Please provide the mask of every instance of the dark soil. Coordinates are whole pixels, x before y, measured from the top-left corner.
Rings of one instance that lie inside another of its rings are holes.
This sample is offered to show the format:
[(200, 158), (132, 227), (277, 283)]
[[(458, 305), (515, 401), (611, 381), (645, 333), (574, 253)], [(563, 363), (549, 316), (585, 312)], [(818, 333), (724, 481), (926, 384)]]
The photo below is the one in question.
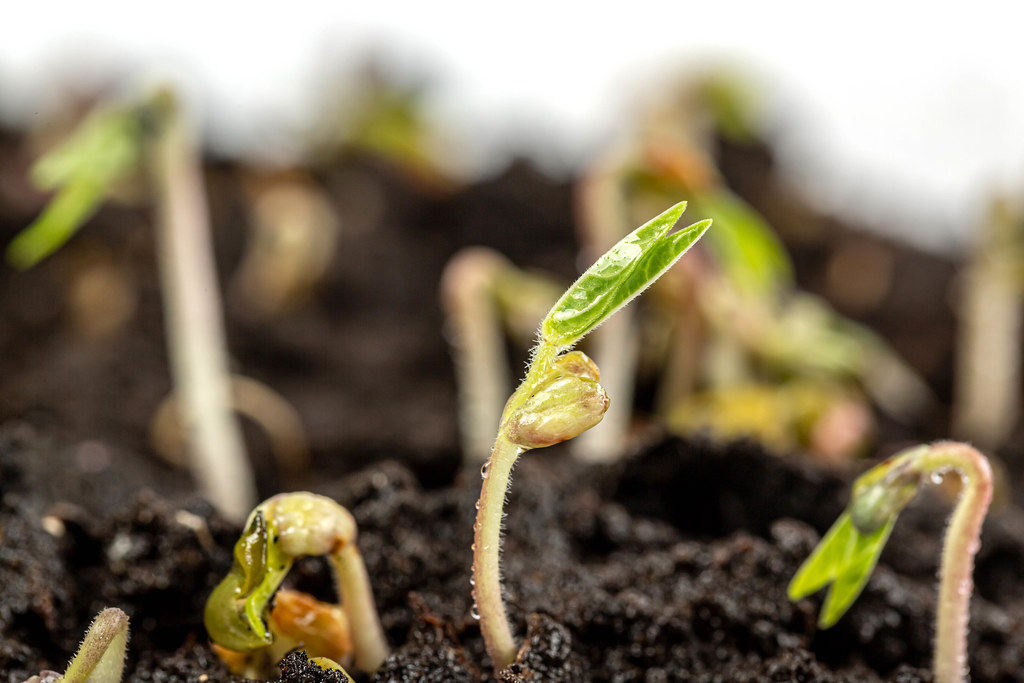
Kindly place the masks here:
[[(720, 444), (652, 435), (621, 463), (585, 467), (558, 447), (526, 456), (518, 466), (507, 504), (504, 583), (511, 618), (524, 644), (515, 663), (494, 676), (470, 608), (470, 544), (480, 474), (459, 462), (453, 382), (436, 292), (442, 264), (462, 245), (491, 244), (517, 263), (571, 278), (575, 264), (571, 185), (518, 161), (497, 177), (443, 194), (416, 187), (378, 160), (353, 156), (312, 170), (346, 225), (328, 281), (309, 306), (272, 322), (257, 320), (225, 301), (233, 367), (274, 387), (297, 408), (309, 433), (314, 459), (308, 472), (284, 481), (258, 431), (246, 430), (264, 496), (286, 489), (308, 489), (333, 497), (353, 511), (392, 655), (375, 675), (352, 671), (358, 681), (648, 681), (928, 682), (938, 546), (949, 505), (928, 496), (906, 511), (870, 584), (850, 612), (829, 632), (816, 629), (817, 598), (791, 604), (784, 593), (790, 577), (843, 506), (852, 474), (773, 454), (750, 442)], [(92, 617), (106, 605), (124, 608), (133, 622), (126, 680), (171, 682), (232, 680), (210, 649), (201, 616), (206, 596), (227, 571), (238, 530), (193, 495), (189, 475), (156, 458), (146, 436), (151, 413), (170, 387), (148, 217), (142, 207), (103, 208), (86, 230), (43, 266), (23, 274), (0, 268), (0, 670), (4, 680), (18, 683), (42, 669), (61, 669)], [(769, 217), (792, 247), (801, 284), (878, 329), (923, 372), (940, 398), (949, 401), (953, 319), (945, 300), (932, 294), (950, 286), (955, 264), (878, 238), (869, 239), (919, 278), (910, 283), (897, 278), (871, 307), (830, 289), (827, 260), (860, 233), (809, 211), (775, 182), (767, 148), (722, 146), (722, 168), (737, 190)], [(1024, 514), (1006, 505), (986, 522), (972, 610), (971, 667), (973, 681), (1024, 681)], [(83, 339), (72, 324), (67, 290), (77, 264), (98, 254), (124, 270), (139, 297), (131, 318), (101, 341)], [(239, 166), (219, 161), (207, 168), (220, 271), (226, 280), (241, 258), (247, 218)], [(28, 160), (21, 136), (0, 133), (0, 241), (6, 242), (45, 201), (19, 182)], [(903, 440), (941, 437), (948, 417), (941, 411), (916, 425), (891, 427), (877, 450), (889, 453)], [(330, 599), (330, 582), (322, 560), (305, 560), (289, 576), (293, 586)], [(294, 657), (281, 663), (286, 681), (341, 680)], [(369, 187), (382, 199), (372, 211), (348, 199)], [(913, 297), (921, 282), (929, 283), (924, 305)]]

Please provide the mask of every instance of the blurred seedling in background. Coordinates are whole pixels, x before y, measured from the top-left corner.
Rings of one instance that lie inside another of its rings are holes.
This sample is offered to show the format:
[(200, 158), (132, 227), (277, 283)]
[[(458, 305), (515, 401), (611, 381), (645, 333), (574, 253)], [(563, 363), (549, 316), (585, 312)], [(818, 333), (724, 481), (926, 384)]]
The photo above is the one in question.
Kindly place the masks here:
[[(286, 476), (297, 476), (305, 470), (310, 460), (310, 449), (301, 418), (293, 406), (262, 383), (240, 375), (233, 375), (229, 377), (232, 407), (234, 411), (260, 426), (269, 440), (271, 449), (280, 470)], [(150, 442), (155, 452), (171, 464), (181, 467), (188, 466), (187, 430), (183, 420), (181, 408), (175, 395), (171, 394), (158, 405), (150, 425)]]
[(24, 683), (119, 683), (122, 677), (129, 632), (129, 619), (123, 611), (117, 608), (105, 608), (92, 622), (79, 648), (63, 674), (51, 671), (43, 672), (39, 675), (31, 677)]
[(501, 416), (490, 458), (481, 471), (483, 480), (474, 530), (473, 595), (475, 615), (479, 618), (486, 649), (497, 672), (515, 659), (516, 648), (501, 592), (500, 569), (500, 544), (504, 502), (513, 465), (522, 453), (571, 439), (599, 423), (608, 407), (609, 397), (599, 382), (598, 367), (580, 351), (569, 351), (576, 343), (644, 290), (676, 262), (706, 231), (711, 222), (706, 220), (673, 231), (687, 204), (677, 204), (622, 239), (598, 260), (561, 296), (541, 323), (537, 342), (526, 377), (508, 400)]
[(909, 449), (889, 458), (855, 480), (849, 504), (793, 578), (788, 589), (790, 599), (795, 601), (828, 585), (828, 593), (821, 611), (819, 624), (823, 629), (832, 626), (851, 606), (865, 586), (900, 512), (915, 496), (922, 485), (929, 481), (940, 482), (947, 472), (956, 472), (962, 480), (962, 491), (947, 528), (941, 560), (933, 668), (936, 683), (959, 683), (968, 679), (966, 646), (974, 557), (979, 547), (981, 529), (992, 495), (992, 476), (987, 459), (971, 446), (955, 442), (939, 442)]
[(449, 166), (453, 156), (452, 141), (445, 138), (436, 122), (432, 120), (425, 107), (425, 84), (415, 82), (401, 82), (370, 61), (356, 73), (336, 78), (327, 91), (333, 93), (333, 101), (327, 103), (313, 127), (311, 148), (313, 158), (327, 156), (338, 157), (353, 154), (369, 155), (388, 163), (403, 176), (424, 191), (446, 193), (455, 188), (456, 184)]
[(953, 432), (959, 438), (968, 439), (990, 452), (1006, 444), (1020, 415), (1021, 403), (1021, 376), (1022, 304), (1024, 297), (1024, 206), (1007, 198), (999, 198), (993, 202), (975, 243), (962, 279), (958, 306), (960, 318), (953, 416)]
[(518, 347), (527, 348), (534, 342), (538, 323), (563, 291), (563, 287), (544, 275), (521, 270), (496, 251), (482, 247), (469, 247), (455, 254), (446, 265), (441, 281), (441, 297), (446, 316), (446, 335), (452, 348), (456, 373), (462, 453), (471, 461), (486, 461), (494, 441), (494, 430), (512, 386), (504, 337), (509, 336)]
[[(379, 620), (366, 568), (356, 545), (357, 528), (351, 513), (331, 499), (310, 493), (300, 492), (276, 495), (253, 509), (234, 551), (234, 564), (225, 579), (214, 589), (206, 604), (204, 618), (206, 629), (224, 659), (238, 675), (271, 675), (273, 665), (289, 650), (302, 646), (311, 657), (323, 657), (340, 667), (338, 660), (354, 656), (355, 667), (371, 673), (379, 668), (389, 651)], [(332, 571), (340, 604), (330, 606), (302, 593), (277, 591), (296, 558), (326, 555)], [(277, 604), (270, 608), (276, 594)]]
[(157, 249), (172, 373), (189, 445), (189, 464), (203, 492), (228, 519), (241, 520), (256, 501), (256, 486), (237, 421), (232, 413), (227, 351), (201, 166), (194, 136), (172, 92), (162, 88), (137, 102), (100, 104), (65, 141), (43, 156), (32, 169), (32, 181), (41, 189), (56, 192), (42, 214), (7, 246), (7, 260), (18, 268), (29, 268), (59, 248), (84, 225), (121, 181), (143, 175), (152, 195), (157, 233)]
[(335, 253), (340, 231), (339, 220), (323, 191), (309, 180), (293, 177), (254, 180), (247, 184), (252, 206), (251, 229), (242, 261), (232, 278), (230, 288), (240, 307), (258, 317), (273, 319), (295, 310), (308, 301), (326, 275)]
[[(622, 316), (595, 334), (595, 357), (624, 359), (620, 371), (635, 357), (640, 329), (659, 331), (641, 347), (656, 351), (640, 360), (642, 367), (656, 367), (659, 378), (656, 410), (673, 430), (709, 429), (720, 437), (752, 435), (807, 449), (828, 443), (826, 458), (846, 457), (861, 450), (874, 424), (865, 393), (894, 418), (904, 421), (921, 412), (932, 399), (926, 385), (876, 337), (832, 312), (823, 302), (794, 290), (790, 261), (772, 228), (750, 207), (727, 189), (713, 161), (713, 132), (744, 142), (755, 137), (750, 89), (732, 74), (719, 72), (679, 88), (638, 117), (638, 132), (594, 163), (581, 184), (579, 197), (581, 240), (595, 251), (614, 240), (639, 214), (670, 196), (685, 195), (694, 209), (714, 220), (716, 227), (704, 244), (708, 259), (692, 259), (656, 286), (648, 314), (657, 324), (637, 326)], [(595, 429), (581, 446), (581, 452), (607, 453), (621, 436), (607, 439)], [(801, 400), (811, 392), (833, 404), (808, 413)], [(835, 438), (810, 438), (832, 426), (846, 433)], [(779, 439), (778, 425), (791, 424), (795, 430)], [(637, 374), (631, 369), (619, 378), (623, 388)], [(747, 411), (754, 396), (763, 409)], [(614, 434), (624, 434), (625, 414)], [(836, 453), (840, 442), (849, 446), (845, 453)], [(806, 418), (817, 418), (819, 425), (806, 425)], [(773, 395), (777, 405), (764, 404)]]

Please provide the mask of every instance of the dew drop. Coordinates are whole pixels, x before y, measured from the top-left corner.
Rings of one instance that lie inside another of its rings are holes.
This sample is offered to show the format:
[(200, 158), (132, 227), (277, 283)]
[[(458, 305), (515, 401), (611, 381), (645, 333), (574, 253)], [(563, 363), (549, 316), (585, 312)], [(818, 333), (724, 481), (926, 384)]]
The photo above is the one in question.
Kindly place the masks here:
[(471, 617), (475, 620), (479, 620), (480, 618), (479, 612), (475, 603), (471, 607), (470, 613)]
[(942, 472), (936, 471), (931, 473), (930, 477), (932, 484), (941, 484), (943, 480), (944, 476)]
[(475, 578), (471, 575), (469, 579), (469, 583), (471, 586), (475, 586)]
[(475, 552), (476, 548), (476, 546), (474, 542), (472, 545), (471, 543), (471, 550)]
[(485, 480), (488, 476), (490, 462), (489, 460), (482, 465), (481, 470), (481, 477)]

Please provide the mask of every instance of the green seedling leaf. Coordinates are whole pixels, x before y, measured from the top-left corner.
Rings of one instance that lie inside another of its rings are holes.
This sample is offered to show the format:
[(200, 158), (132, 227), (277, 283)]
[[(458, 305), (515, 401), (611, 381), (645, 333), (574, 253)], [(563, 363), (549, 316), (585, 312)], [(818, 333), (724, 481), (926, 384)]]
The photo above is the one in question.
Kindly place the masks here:
[(856, 529), (848, 512), (844, 512), (836, 521), (808, 559), (802, 565), (788, 587), (788, 597), (795, 602), (827, 585), (831, 584), (819, 617), (819, 627), (830, 628), (846, 612), (862, 591), (895, 524), (895, 516), (873, 533), (863, 534)]
[(709, 238), (708, 245), (723, 268), (728, 278), (741, 291), (754, 294), (771, 295), (792, 282), (792, 266), (786, 252), (778, 238), (763, 218), (742, 200), (725, 189), (701, 195), (695, 200), (698, 210), (707, 215), (716, 223), (716, 229)]
[(548, 313), (541, 326), (543, 342), (567, 349), (638, 295), (678, 260), (703, 234), (711, 224), (711, 220), (704, 220), (673, 232), (671, 230), (686, 208), (686, 202), (681, 202), (653, 219), (621, 240), (591, 266), (562, 296)]
[(262, 512), (258, 510), (252, 517), (246, 531), (235, 545), (233, 567), (223, 581), (215, 588), (206, 604), (204, 615), (204, 623), (211, 638), (223, 647), (238, 651), (248, 651), (269, 645), (273, 640), (265, 621), (270, 605), (270, 601), (292, 564), (292, 559), (282, 552), (277, 542), (279, 535), (272, 522), (267, 521)]
[(64, 683), (117, 683), (121, 681), (129, 632), (129, 619), (123, 611), (117, 608), (106, 608), (96, 617), (86, 634), (80, 647), (60, 680)]
[(41, 190), (56, 190), (57, 194), (40, 216), (12, 240), (6, 251), (7, 260), (15, 267), (21, 269), (29, 268), (58, 249), (94, 214), (114, 183), (129, 174), (136, 165), (140, 154), (139, 118), (129, 110), (101, 110), (90, 116), (71, 137), (40, 159), (31, 170), (31, 180)]

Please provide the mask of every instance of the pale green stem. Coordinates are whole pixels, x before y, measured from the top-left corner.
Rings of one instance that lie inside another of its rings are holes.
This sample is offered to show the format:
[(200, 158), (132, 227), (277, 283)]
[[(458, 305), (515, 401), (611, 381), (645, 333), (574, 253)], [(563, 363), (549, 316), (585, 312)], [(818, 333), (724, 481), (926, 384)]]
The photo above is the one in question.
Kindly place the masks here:
[(936, 683), (960, 683), (967, 678), (966, 644), (969, 618), (969, 603), (973, 587), (974, 557), (979, 547), (980, 532), (992, 495), (992, 475), (988, 460), (975, 449), (965, 444), (953, 442), (938, 442), (921, 456), (917, 466), (927, 471), (936, 472), (955, 470), (962, 477), (962, 492), (947, 529), (941, 563), (933, 669)]
[(502, 415), (502, 422), (489, 459), (481, 471), (483, 482), (477, 506), (477, 518), (474, 525), (473, 598), (486, 648), (496, 671), (514, 661), (517, 647), (510, 626), (501, 591), (500, 546), (504, 503), (512, 469), (516, 460), (525, 449), (509, 441), (504, 432), (505, 418), (510, 415), (530, 397), (560, 351), (554, 345), (541, 341), (537, 347), (527, 375), (508, 401)]
[(459, 411), (459, 423), (464, 458), (472, 462), (484, 462), (488, 456), (494, 433), (494, 425), (498, 420), (511, 383), (509, 376), (499, 314), (492, 289), (501, 269), (509, 267), (505, 259), (496, 253), (483, 248), (471, 248), (457, 254), (445, 269), (441, 286), (443, 302), (451, 328), (450, 336), (455, 358)]
[(225, 336), (214, 260), (212, 255), (209, 221), (196, 144), (170, 96), (157, 97), (155, 127), (147, 156), (155, 185), (159, 260), (165, 304), (167, 335), (175, 386), (183, 399), (183, 412), (190, 437), (191, 465), (202, 491), (228, 519), (241, 523), (256, 501), (256, 487), (231, 402)]
[(328, 555), (336, 581), (342, 609), (348, 618), (352, 633), (356, 666), (365, 671), (372, 673), (378, 670), (388, 655), (389, 650), (383, 630), (379, 621), (368, 574), (364, 563), (355, 543), (346, 543), (336, 552)]
[(474, 530), (473, 597), (487, 651), (496, 670), (503, 668), (514, 661), (517, 647), (511, 630), (501, 592), (500, 549), (504, 501), (512, 469), (522, 449), (499, 434), (492, 451), (490, 459), (482, 472), (483, 481)]

